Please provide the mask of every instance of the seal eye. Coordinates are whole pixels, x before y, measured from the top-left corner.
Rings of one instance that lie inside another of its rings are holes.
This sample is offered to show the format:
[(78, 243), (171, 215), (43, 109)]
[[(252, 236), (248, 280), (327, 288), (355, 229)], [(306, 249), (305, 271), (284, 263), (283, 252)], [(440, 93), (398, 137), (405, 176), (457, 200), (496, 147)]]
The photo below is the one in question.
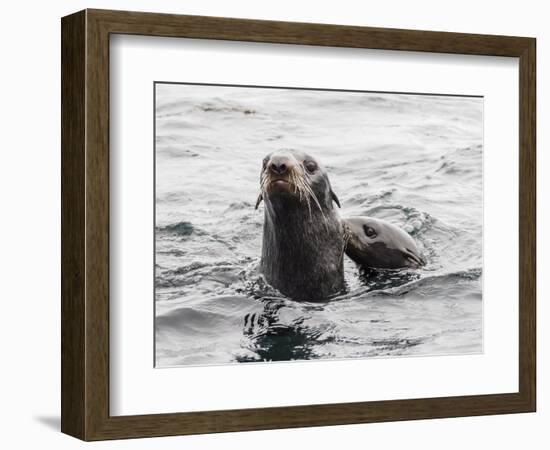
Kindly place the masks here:
[(367, 237), (372, 238), (376, 237), (376, 232), (373, 228), (366, 225), (363, 226), (364, 230), (364, 231)]
[(304, 163), (306, 170), (310, 173), (314, 173), (317, 169), (318, 168), (317, 164), (313, 161), (307, 161)]

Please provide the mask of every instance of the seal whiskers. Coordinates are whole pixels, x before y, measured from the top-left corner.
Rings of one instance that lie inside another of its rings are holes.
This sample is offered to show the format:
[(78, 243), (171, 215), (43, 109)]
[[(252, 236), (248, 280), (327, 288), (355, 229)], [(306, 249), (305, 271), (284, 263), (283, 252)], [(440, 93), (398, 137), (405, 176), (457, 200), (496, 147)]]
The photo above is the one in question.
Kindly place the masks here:
[[(311, 199), (319, 210), (325, 223), (327, 221), (319, 200), (311, 187), (304, 171), (300, 166), (294, 166), (289, 170), (288, 181), (294, 190), (294, 192), (298, 194), (300, 201), (305, 201), (309, 212), (310, 219), (312, 219), (311, 206)], [(260, 189), (260, 193), (255, 208), (256, 210), (266, 194), (266, 190), (270, 182), (271, 182), (267, 168), (261, 172)]]

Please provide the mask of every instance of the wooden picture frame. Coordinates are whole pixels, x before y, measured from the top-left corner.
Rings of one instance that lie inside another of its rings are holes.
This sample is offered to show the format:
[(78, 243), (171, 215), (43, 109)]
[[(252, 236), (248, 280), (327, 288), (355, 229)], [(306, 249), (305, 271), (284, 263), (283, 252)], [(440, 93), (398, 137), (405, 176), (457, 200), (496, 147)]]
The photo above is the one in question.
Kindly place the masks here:
[[(285, 428), (525, 412), (536, 411), (536, 210), (535, 39), (531, 38), (267, 21), (99, 10), (86, 10), (62, 18), (62, 283), (62, 432), (86, 440), (94, 440)], [(519, 199), (519, 344), (519, 391), (514, 393), (281, 407), (129, 416), (109, 416), (109, 35), (118, 34), (227, 40), (459, 54), (519, 57), (519, 137), (520, 184)]]

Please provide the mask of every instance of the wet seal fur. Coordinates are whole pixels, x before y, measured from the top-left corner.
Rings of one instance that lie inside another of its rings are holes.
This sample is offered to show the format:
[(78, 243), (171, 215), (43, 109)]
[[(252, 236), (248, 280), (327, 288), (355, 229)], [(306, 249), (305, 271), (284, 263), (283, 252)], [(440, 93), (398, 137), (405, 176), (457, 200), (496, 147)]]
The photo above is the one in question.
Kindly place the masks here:
[(285, 295), (293, 299), (313, 301), (325, 299), (343, 290), (345, 284), (344, 279), (343, 259), (346, 240), (344, 227), (333, 204), (340, 206), (338, 199), (332, 190), (327, 173), (315, 158), (310, 155), (294, 150), (280, 150), (267, 155), (263, 161), (260, 179), (260, 192), (256, 207), (263, 201), (265, 205), (264, 214), (263, 239), (260, 269), (268, 283)]
[(425, 265), (425, 261), (412, 237), (402, 229), (384, 220), (363, 216), (342, 219), (349, 237), (346, 246), (346, 254), (359, 265), (369, 268), (394, 269), (407, 267), (416, 268)]

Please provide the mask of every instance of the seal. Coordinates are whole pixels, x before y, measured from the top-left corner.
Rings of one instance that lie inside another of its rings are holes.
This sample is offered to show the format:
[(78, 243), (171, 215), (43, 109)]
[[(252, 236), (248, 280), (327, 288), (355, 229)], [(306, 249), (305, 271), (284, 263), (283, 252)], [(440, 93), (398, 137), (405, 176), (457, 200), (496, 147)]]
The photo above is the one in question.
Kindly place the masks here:
[(347, 232), (346, 254), (354, 261), (361, 266), (371, 268), (394, 269), (408, 267), (416, 268), (425, 265), (425, 261), (411, 236), (400, 228), (384, 220), (363, 216), (342, 219)]
[(290, 149), (285, 149), (268, 154), (263, 161), (260, 177), (260, 192), (256, 205), (256, 210), (263, 199), (265, 205), (264, 212), (263, 239), (260, 269), (268, 283), (285, 295), (293, 299), (311, 301), (322, 300), (344, 289), (343, 259), (345, 246), (344, 229), (334, 204), (340, 207), (340, 203), (333, 191), (326, 171), (314, 157), (305, 153)]

